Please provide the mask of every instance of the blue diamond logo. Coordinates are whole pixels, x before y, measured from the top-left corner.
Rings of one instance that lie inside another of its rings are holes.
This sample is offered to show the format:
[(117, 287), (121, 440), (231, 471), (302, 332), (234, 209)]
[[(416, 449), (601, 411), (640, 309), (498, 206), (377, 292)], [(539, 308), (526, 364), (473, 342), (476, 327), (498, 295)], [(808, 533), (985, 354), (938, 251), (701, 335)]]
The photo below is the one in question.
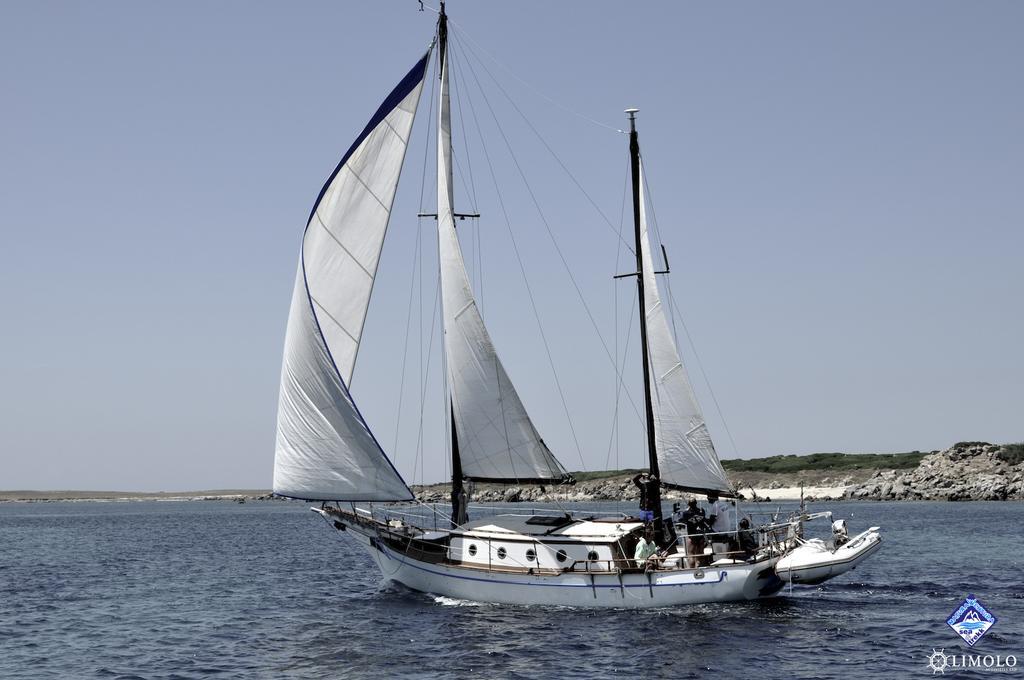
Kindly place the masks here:
[(993, 615), (973, 595), (969, 595), (949, 617), (946, 622), (971, 648), (978, 643), (997, 622), (997, 618)]

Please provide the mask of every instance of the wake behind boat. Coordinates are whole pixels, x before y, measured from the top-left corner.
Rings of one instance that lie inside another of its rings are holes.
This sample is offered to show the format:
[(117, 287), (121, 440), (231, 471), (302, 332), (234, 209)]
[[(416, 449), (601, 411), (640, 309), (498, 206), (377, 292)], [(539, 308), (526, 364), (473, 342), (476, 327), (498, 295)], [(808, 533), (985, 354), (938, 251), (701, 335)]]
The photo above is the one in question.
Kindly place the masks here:
[[(434, 43), (378, 108), (321, 190), (305, 228), (286, 335), (279, 406), (273, 491), (280, 495), (323, 502), (314, 510), (364, 545), (386, 578), (420, 591), (456, 598), (499, 603), (618, 607), (649, 607), (754, 599), (775, 594), (786, 584), (777, 571), (777, 563), (800, 550), (803, 522), (812, 516), (745, 529), (717, 514), (714, 526), (702, 526), (691, 516), (663, 517), (662, 487), (726, 498), (735, 496), (721, 464), (680, 357), (656, 280), (669, 269), (657, 270), (649, 238), (642, 162), (636, 126), (636, 109), (627, 109), (636, 270), (616, 277), (636, 281), (648, 478), (644, 479), (641, 517), (561, 512), (469, 517), (467, 482), (559, 485), (574, 482), (539, 433), (499, 357), (479, 310), (454, 223), (476, 213), (456, 213), (453, 188), (448, 23), (442, 2)], [(450, 517), (410, 517), (402, 510), (371, 505), (412, 501), (413, 495), (360, 412), (349, 389), (394, 198), (432, 52), (436, 47), (439, 83), (437, 138), (437, 229), (446, 380), (445, 418), (450, 422), (452, 497)]]

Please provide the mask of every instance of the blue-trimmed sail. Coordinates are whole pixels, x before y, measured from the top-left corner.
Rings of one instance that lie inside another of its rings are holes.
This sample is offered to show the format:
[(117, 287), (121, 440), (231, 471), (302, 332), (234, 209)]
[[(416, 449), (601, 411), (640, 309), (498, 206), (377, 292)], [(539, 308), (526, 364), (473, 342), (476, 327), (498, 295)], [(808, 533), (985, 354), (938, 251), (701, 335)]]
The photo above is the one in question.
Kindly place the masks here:
[(413, 495), (380, 446), (357, 407), (348, 389), (355, 363), (380, 254), (428, 63), (429, 51), (388, 96), (330, 176), (317, 199), (305, 228), (286, 334), (279, 400), (273, 489), (278, 494), (312, 500), (346, 500), (391, 501), (412, 499)]

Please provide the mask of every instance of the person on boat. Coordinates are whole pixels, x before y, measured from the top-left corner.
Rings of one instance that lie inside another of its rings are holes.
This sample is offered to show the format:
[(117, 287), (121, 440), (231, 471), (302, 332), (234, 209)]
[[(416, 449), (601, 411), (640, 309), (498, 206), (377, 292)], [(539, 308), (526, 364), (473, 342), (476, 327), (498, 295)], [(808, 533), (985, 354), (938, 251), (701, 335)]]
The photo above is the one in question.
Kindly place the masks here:
[(645, 472), (641, 472), (634, 477), (632, 481), (639, 488), (640, 492), (639, 509), (640, 507), (640, 519), (645, 522), (652, 522), (654, 518), (654, 500), (657, 496), (658, 477)]
[(705, 534), (710, 530), (704, 510), (699, 507), (696, 499), (692, 498), (688, 501), (687, 510), (682, 513), (682, 521), (687, 531), (687, 551), (689, 566), (695, 568), (702, 559), (706, 543)]
[(635, 567), (646, 567), (653, 566), (653, 559), (649, 565), (648, 563), (649, 558), (657, 552), (658, 548), (654, 540), (654, 532), (652, 526), (647, 526), (635, 549), (634, 556)]
[(744, 517), (739, 522), (739, 530), (737, 533), (737, 544), (738, 550), (743, 559), (748, 559), (756, 554), (758, 547), (756, 537), (750, 527), (750, 523), (748, 519)]
[(832, 522), (833, 543), (834, 550), (848, 543), (849, 539), (846, 521), (842, 519)]
[(706, 512), (708, 525), (716, 532), (720, 532), (730, 530), (734, 527), (726, 527), (727, 504), (721, 500), (717, 491), (712, 491), (707, 494), (708, 508)]

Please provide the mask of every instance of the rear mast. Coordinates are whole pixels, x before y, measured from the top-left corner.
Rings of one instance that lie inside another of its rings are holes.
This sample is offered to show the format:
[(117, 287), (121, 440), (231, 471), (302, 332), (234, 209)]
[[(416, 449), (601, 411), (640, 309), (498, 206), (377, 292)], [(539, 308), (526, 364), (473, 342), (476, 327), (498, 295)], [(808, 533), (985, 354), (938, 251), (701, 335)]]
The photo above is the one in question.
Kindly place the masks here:
[(658, 461), (652, 399), (647, 325), (643, 270), (641, 220), (640, 154), (635, 119), (638, 109), (631, 108), (624, 111), (628, 114), (630, 125), (630, 141), (629, 145), (632, 185), (632, 192), (636, 261), (636, 277), (637, 283), (644, 387), (648, 461), (649, 473), (657, 480), (649, 488), (653, 507), (655, 538), (660, 545), (663, 540), (663, 519), (660, 494), (660, 474)]

